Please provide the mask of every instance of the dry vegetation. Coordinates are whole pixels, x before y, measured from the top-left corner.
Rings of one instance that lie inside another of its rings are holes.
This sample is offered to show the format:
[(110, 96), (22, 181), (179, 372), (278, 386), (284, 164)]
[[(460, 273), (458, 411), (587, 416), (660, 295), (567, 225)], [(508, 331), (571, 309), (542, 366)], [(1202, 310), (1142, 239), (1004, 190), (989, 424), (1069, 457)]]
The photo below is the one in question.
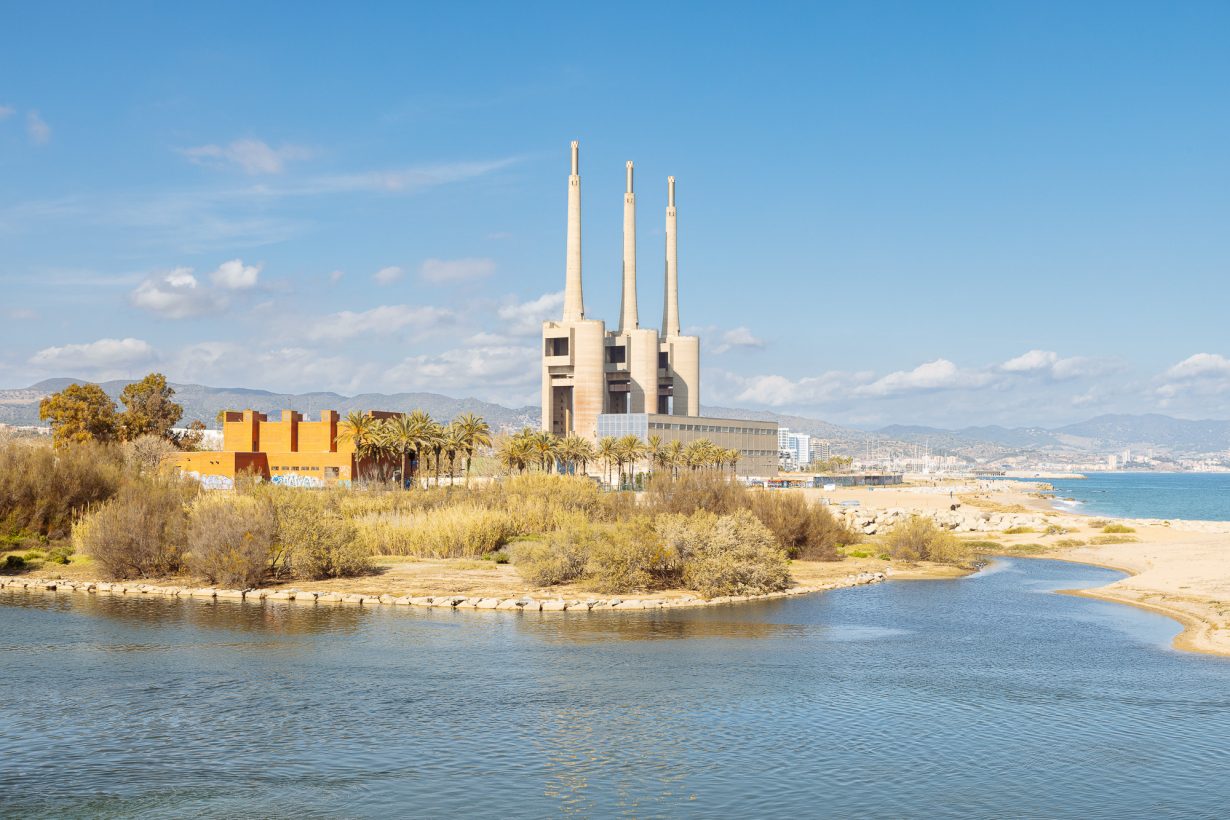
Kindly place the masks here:
[(708, 596), (776, 591), (789, 585), (788, 559), (838, 561), (859, 536), (845, 529), (823, 507), (811, 505), (799, 494), (745, 489), (717, 471), (699, 470), (651, 479), (645, 492), (604, 492), (589, 479), (540, 473), (516, 476), (474, 488), (440, 487), (408, 491), (384, 488), (308, 490), (241, 481), (235, 490), (203, 492), (195, 482), (159, 474), (157, 447), (135, 442), (126, 445), (0, 446), (0, 519), (10, 547), (36, 548), (8, 559), (8, 572), (57, 561), (90, 560), (98, 574), (117, 579), (194, 577), (216, 585), (243, 587), (284, 579), (318, 579), (353, 576), (371, 571), (373, 556), (393, 555), (424, 559), (510, 559), (527, 582), (540, 586), (581, 582), (593, 590), (611, 593), (686, 587)]

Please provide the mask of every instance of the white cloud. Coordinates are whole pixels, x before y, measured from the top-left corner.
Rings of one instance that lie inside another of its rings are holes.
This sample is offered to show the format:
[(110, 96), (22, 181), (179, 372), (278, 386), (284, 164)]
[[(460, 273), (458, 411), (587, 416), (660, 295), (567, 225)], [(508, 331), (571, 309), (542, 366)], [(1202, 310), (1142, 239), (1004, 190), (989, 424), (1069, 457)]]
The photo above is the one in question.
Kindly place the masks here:
[(314, 152), (302, 146), (284, 145), (275, 148), (258, 139), (238, 139), (224, 146), (212, 144), (183, 149), (179, 152), (195, 164), (208, 165), (216, 167), (236, 166), (249, 175), (281, 174), (287, 162), (310, 158)]
[(722, 333), (719, 337), (719, 342), (713, 349), (714, 354), (720, 354), (736, 348), (764, 348), (765, 341), (757, 337), (745, 326), (740, 326)]
[(139, 284), (130, 295), (130, 300), (133, 305), (168, 318), (181, 319), (219, 311), (225, 307), (225, 301), (220, 295), (201, 285), (195, 277), (191, 268), (179, 267), (166, 274), (148, 278)]
[(1000, 365), (1000, 369), (1006, 372), (1019, 373), (1031, 373), (1048, 370), (1059, 360), (1058, 354), (1052, 351), (1045, 351), (1035, 349), (1007, 361)]
[(990, 374), (973, 370), (963, 370), (952, 362), (943, 358), (921, 364), (909, 371), (897, 371), (886, 375), (869, 384), (858, 387), (853, 391), (855, 395), (869, 397), (885, 397), (899, 394), (965, 388), (975, 388), (987, 385), (993, 380)]
[(79, 370), (108, 373), (152, 362), (156, 357), (153, 348), (145, 341), (134, 338), (115, 339), (105, 338), (89, 343), (48, 347), (37, 352), (30, 358), (30, 364), (45, 368), (53, 368), (62, 373)]
[(1230, 392), (1230, 359), (1220, 354), (1210, 353), (1197, 353), (1168, 368), (1163, 375), (1164, 383), (1157, 388), (1156, 392), (1163, 400), (1164, 404), (1183, 393), (1206, 396)]
[(497, 316), (507, 323), (507, 332), (516, 335), (536, 335), (540, 333), (542, 322), (557, 316), (563, 305), (564, 291), (545, 294), (528, 302), (514, 302), (498, 307)]
[(50, 127), (37, 111), (31, 111), (27, 113), (27, 133), (30, 140), (33, 144), (42, 145), (50, 141), (52, 131)]
[(461, 162), (317, 177), (296, 188), (290, 189), (287, 193), (313, 194), (336, 193), (356, 191), (379, 191), (408, 193), (448, 183), (462, 181), (491, 173), (516, 162), (516, 157), (491, 161)]
[(330, 283), (336, 284), (338, 282), (345, 276), (344, 272), (340, 270), (333, 270), (328, 276)]
[(314, 339), (342, 340), (367, 335), (387, 335), (404, 329), (423, 330), (436, 327), (452, 318), (452, 311), (435, 307), (414, 307), (407, 305), (383, 305), (363, 312), (342, 311), (313, 322), (307, 335)]
[(1002, 372), (1017, 375), (1045, 376), (1060, 381), (1101, 375), (1119, 369), (1119, 364), (1111, 360), (1086, 357), (1075, 357), (1061, 358), (1057, 352), (1034, 349), (1001, 364), (997, 369)]
[(387, 266), (377, 271), (372, 278), (377, 284), (384, 285), (390, 284), (399, 280), (403, 277), (404, 273), (403, 269), (397, 266)]
[(1174, 365), (1167, 370), (1165, 375), (1170, 378), (1184, 380), (1206, 378), (1230, 377), (1230, 359), (1219, 354), (1203, 353), (1197, 353)]
[(539, 379), (537, 346), (502, 345), (459, 348), (436, 354), (409, 357), (387, 371), (386, 378), (388, 382), (410, 388), (436, 391), (447, 390), (468, 392), (475, 391), (490, 395), (490, 388), (523, 387)]
[(0, 105), (0, 120), (6, 119), (15, 113), (15, 109), (13, 107), (4, 105)]
[(489, 258), (461, 258), (453, 260), (427, 259), (422, 263), (419, 273), (420, 277), (429, 282), (437, 283), (456, 282), (477, 279), (491, 275), (495, 269), (495, 261)]
[(253, 288), (257, 285), (261, 266), (257, 265), (244, 265), (241, 259), (235, 259), (223, 263), (210, 277), (216, 286), (231, 290), (244, 290)]
[(16, 308), (10, 308), (5, 311), (5, 316), (10, 319), (20, 321), (34, 320), (38, 318), (38, 313), (32, 309), (15, 307)]

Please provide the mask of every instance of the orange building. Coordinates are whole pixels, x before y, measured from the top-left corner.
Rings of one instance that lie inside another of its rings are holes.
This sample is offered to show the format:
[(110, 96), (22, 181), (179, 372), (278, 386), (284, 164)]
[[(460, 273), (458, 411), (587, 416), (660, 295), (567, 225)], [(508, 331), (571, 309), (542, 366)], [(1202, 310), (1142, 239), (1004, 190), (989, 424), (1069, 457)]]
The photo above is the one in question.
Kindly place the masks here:
[[(390, 459), (358, 458), (352, 441), (338, 439), (339, 413), (334, 410), (321, 411), (320, 421), (304, 421), (301, 413), (283, 409), (280, 421), (270, 421), (265, 414), (249, 410), (241, 412), (227, 411), (223, 418), (223, 445), (221, 451), (189, 452), (177, 454), (173, 462), (180, 471), (199, 480), (208, 487), (222, 488), (232, 487), (237, 476), (246, 472), (274, 483), (298, 486), (319, 487), (339, 484), (347, 485), (359, 475), (392, 474), (401, 465)], [(366, 415), (376, 418), (392, 418), (401, 413), (370, 410)]]

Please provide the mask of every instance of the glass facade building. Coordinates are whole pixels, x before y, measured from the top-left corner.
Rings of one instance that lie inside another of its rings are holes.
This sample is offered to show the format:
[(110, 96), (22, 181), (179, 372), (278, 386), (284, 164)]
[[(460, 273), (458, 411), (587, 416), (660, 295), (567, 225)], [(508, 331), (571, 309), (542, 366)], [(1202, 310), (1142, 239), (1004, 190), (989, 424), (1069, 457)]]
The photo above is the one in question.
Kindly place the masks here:
[(666, 443), (677, 440), (685, 444), (701, 439), (706, 439), (723, 448), (740, 450), (741, 455), (736, 472), (742, 476), (770, 477), (778, 474), (778, 424), (772, 422), (681, 416), (661, 414), (628, 413), (624, 414), (599, 414), (597, 424), (597, 438), (634, 435), (646, 442), (650, 436), (657, 435)]

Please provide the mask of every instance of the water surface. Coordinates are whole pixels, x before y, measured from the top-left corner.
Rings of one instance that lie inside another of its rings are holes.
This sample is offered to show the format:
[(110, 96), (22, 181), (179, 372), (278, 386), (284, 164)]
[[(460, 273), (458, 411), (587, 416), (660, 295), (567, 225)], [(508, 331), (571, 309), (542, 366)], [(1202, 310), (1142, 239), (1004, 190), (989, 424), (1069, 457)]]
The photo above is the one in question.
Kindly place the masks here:
[(1095, 817), (1223, 816), (1230, 796), (1230, 661), (1168, 649), (1179, 626), (1164, 617), (1109, 603), (1052, 594), (1055, 589), (1105, 584), (1119, 574), (1079, 565), (1014, 558), (967, 580), (884, 584), (789, 600), (689, 611), (606, 614), (471, 612), (216, 602), (0, 591), (0, 814), (122, 816), (456, 815), (470, 817), (612, 816), (1006, 816)]
[[(1230, 473), (1170, 473), (1125, 472), (1121, 473), (1090, 473), (1086, 479), (1047, 479), (1055, 488), (1058, 505), (1063, 509), (1089, 514), (1115, 517), (1230, 521)], [(1076, 504), (1063, 503), (1065, 499), (1074, 499)]]

